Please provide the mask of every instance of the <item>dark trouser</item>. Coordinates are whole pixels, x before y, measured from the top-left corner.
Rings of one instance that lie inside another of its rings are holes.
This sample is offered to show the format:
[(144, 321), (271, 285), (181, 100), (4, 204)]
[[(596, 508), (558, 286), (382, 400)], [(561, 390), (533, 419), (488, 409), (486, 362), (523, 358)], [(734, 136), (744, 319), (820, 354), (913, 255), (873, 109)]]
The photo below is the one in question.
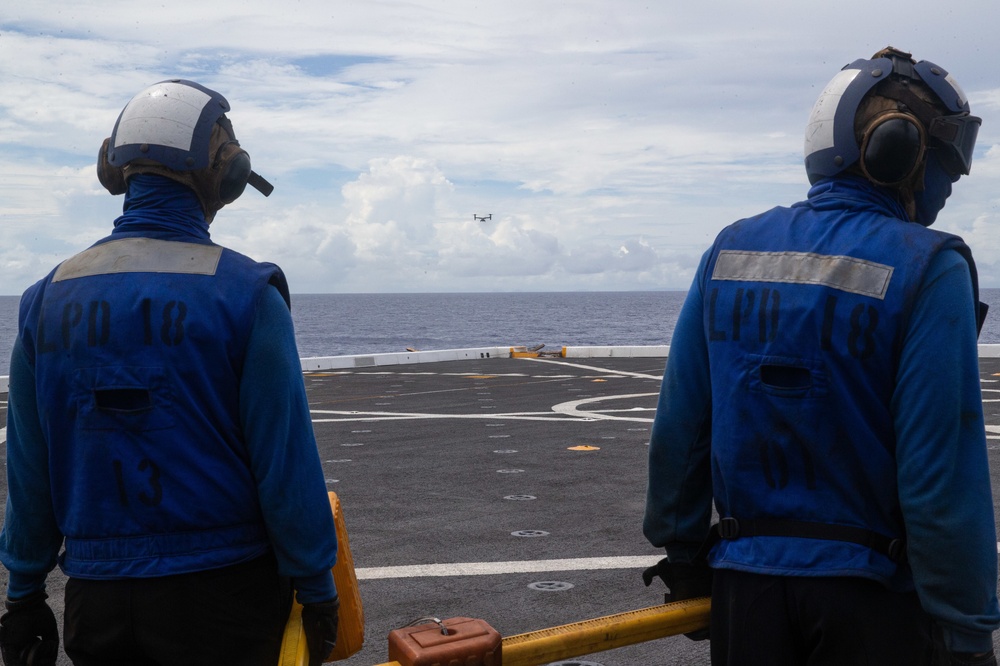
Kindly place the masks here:
[(291, 587), (288, 579), (279, 577), (274, 557), (269, 555), (248, 562), (220, 569), (158, 578), (103, 580), (68, 579), (65, 592), (64, 641), (66, 653), (76, 666), (219, 666), (223, 664), (274, 666), (278, 663), (282, 634), (291, 606)]
[(818, 666), (889, 665), (928, 666), (937, 663), (932, 635), (932, 621), (922, 609), (915, 593), (900, 593), (889, 591), (877, 582), (853, 577), (796, 577), (760, 575), (717, 568), (714, 574), (711, 616), (711, 663), (715, 666)]

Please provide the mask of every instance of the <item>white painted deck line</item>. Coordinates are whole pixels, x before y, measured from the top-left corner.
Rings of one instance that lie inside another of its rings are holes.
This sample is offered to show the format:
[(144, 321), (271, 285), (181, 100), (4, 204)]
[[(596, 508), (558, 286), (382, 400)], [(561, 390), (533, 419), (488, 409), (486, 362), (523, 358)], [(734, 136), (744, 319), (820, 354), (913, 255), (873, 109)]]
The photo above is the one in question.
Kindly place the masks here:
[(482, 562), (413, 565), (359, 568), (355, 570), (358, 580), (367, 580), (399, 578), (465, 576), (572, 571), (581, 571), (615, 569), (642, 568), (654, 565), (663, 557), (663, 554), (648, 556), (603, 557), (523, 561)]

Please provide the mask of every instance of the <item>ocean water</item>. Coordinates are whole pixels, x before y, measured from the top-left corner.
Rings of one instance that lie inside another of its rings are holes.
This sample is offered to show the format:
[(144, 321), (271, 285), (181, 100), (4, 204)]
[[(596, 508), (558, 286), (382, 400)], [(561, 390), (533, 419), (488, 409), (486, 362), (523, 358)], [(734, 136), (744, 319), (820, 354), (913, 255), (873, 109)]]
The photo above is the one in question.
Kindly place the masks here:
[(569, 293), (395, 294), (371, 295), (304, 295), (293, 297), (293, 316), (301, 356), (313, 356), (404, 351), (407, 347), (424, 350), (490, 346), (539, 345), (557, 349), (564, 345), (645, 345), (666, 344), (685, 296), (684, 292), (578, 292)]
[[(292, 296), (292, 313), (300, 357), (364, 354), (403, 351), (407, 348), (430, 350), (489, 346), (545, 345), (548, 350), (577, 345), (667, 345), (686, 293), (677, 291), (648, 292), (493, 293), (465, 294), (304, 294)], [(8, 373), (10, 352), (15, 337), (19, 297), (0, 295), (0, 376)]]
[[(314, 294), (292, 295), (292, 311), (300, 357), (364, 354), (403, 351), (407, 348), (426, 350), (492, 346), (540, 345), (556, 351), (563, 346), (620, 345), (667, 345), (686, 293), (682, 291), (648, 291), (644, 292), (587, 292), (420, 294)], [(19, 297), (0, 295), (0, 376), (8, 373), (10, 351), (15, 337)], [(1000, 289), (984, 289), (980, 297), (993, 308), (980, 337), (980, 343), (1000, 343)]]

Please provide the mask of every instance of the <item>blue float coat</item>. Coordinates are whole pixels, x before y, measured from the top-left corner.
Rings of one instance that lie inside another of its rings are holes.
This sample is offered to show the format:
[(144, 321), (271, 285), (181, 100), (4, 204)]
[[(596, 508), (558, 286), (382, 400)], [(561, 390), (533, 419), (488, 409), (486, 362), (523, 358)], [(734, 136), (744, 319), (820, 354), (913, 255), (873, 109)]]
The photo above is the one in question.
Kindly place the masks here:
[[(910, 572), (901, 567), (905, 580), (887, 578), (877, 567), (858, 573), (898, 588), (915, 586), (924, 608), (944, 629), (946, 645), (951, 651), (978, 652), (992, 649), (991, 634), (1000, 624), (996, 592), (997, 550), (979, 381), (976, 323), (970, 265), (958, 251), (946, 249), (933, 256), (922, 278), (901, 340), (893, 390), (885, 405), (893, 430), (884, 446), (894, 447), (898, 506), (883, 507), (884, 513), (903, 516)], [(705, 253), (675, 328), (650, 441), (649, 480), (644, 532), (653, 545), (665, 547), (671, 561), (689, 561), (707, 536), (714, 495), (712, 477), (712, 409), (737, 409), (734, 404), (712, 406), (712, 362), (707, 327), (709, 269), (714, 248)], [(905, 219), (897, 203), (861, 181), (845, 180), (835, 183), (823, 181), (810, 191), (810, 199), (835, 190), (844, 196), (826, 218), (833, 225), (839, 216), (881, 205), (882, 213)], [(760, 549), (748, 549), (723, 558), (709, 557), (715, 567), (762, 571), (767, 543)], [(784, 575), (845, 575), (837, 563), (818, 555), (813, 565), (776, 571)], [(798, 539), (788, 538), (787, 548), (796, 548)], [(749, 507), (729, 507), (734, 513)], [(755, 539), (738, 539), (728, 545)]]
[[(312, 429), (290, 313), (283, 294), (273, 286), (265, 286), (253, 314), (238, 384), (238, 419), (245, 446), (245, 459), (259, 499), (262, 527), (277, 558), (280, 572), (292, 578), (300, 603), (329, 600), (336, 595), (330, 568), (336, 557), (336, 538), (326, 492), (325, 481)], [(23, 340), (19, 336), (12, 352), (8, 414), (8, 495), (4, 528), (0, 536), (0, 559), (11, 572), (7, 594), (17, 599), (43, 587), (47, 573), (54, 567), (64, 537), (50, 487), (49, 451), (36, 397), (36, 372)], [(145, 236), (206, 242), (209, 233), (197, 199), (189, 188), (156, 176), (137, 176), (131, 179), (124, 214), (116, 220), (111, 239)], [(155, 565), (142, 575), (157, 575)]]

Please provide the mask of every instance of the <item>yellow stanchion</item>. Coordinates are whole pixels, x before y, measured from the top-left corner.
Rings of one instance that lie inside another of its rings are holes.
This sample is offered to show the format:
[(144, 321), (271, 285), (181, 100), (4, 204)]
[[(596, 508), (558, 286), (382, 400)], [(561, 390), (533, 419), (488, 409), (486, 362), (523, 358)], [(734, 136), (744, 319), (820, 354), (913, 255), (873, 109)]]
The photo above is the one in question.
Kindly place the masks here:
[[(540, 666), (551, 662), (590, 654), (669, 636), (695, 631), (709, 626), (710, 598), (702, 597), (613, 615), (506, 637), (502, 641), (502, 666)], [(391, 661), (377, 666), (402, 666), (399, 662)]]

